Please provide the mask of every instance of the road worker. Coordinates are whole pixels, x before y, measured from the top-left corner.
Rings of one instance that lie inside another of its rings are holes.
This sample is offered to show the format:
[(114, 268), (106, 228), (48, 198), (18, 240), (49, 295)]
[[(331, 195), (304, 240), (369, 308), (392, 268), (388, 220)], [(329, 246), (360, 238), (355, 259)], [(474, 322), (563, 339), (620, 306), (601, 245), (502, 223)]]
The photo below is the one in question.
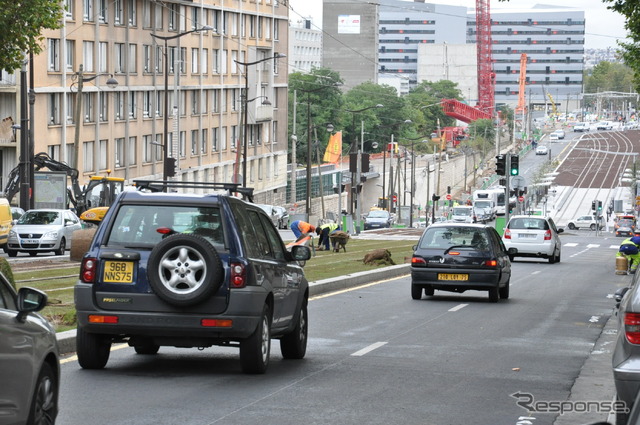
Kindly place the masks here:
[(319, 247), (318, 250), (322, 251), (323, 250), (330, 250), (330, 239), (329, 235), (334, 232), (340, 229), (339, 224), (335, 223), (328, 223), (320, 226), (316, 229), (316, 233), (319, 235), (319, 239), (318, 243)]
[(296, 220), (291, 223), (290, 227), (294, 234), (297, 239), (304, 235), (308, 234), (308, 233), (316, 231), (316, 227), (307, 222), (300, 220)]
[(619, 257), (626, 257), (629, 262), (629, 271), (634, 274), (640, 263), (640, 236), (635, 236), (630, 238), (625, 239), (621, 244), (618, 252), (616, 255)]

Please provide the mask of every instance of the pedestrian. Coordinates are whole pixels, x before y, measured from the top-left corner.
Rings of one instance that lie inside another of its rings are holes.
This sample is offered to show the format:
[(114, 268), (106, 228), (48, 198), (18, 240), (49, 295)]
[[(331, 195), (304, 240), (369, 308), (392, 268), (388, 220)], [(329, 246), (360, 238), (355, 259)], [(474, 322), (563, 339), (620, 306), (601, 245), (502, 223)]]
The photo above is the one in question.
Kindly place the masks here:
[(340, 228), (339, 224), (335, 223), (328, 223), (320, 226), (316, 229), (316, 233), (319, 235), (318, 248), (319, 251), (325, 250), (330, 251), (330, 239), (329, 235), (334, 232), (341, 229)]
[(316, 231), (316, 227), (307, 222), (300, 220), (296, 220), (291, 223), (290, 227), (294, 234), (297, 239), (304, 235), (308, 234), (308, 233)]
[(615, 255), (618, 257), (626, 257), (629, 262), (628, 268), (631, 273), (635, 273), (640, 263), (640, 236), (635, 236), (630, 238), (625, 239), (621, 244), (618, 253)]

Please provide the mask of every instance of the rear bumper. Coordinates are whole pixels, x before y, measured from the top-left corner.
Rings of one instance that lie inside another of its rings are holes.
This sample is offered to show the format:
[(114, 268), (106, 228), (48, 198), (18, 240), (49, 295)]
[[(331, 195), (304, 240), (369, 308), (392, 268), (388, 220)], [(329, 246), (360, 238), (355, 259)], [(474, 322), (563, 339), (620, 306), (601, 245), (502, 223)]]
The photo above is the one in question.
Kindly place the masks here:
[[(411, 273), (412, 285), (437, 289), (461, 292), (465, 290), (486, 290), (499, 287), (500, 269), (488, 269), (458, 270), (447, 268), (423, 268), (411, 267)], [(442, 273), (453, 274), (468, 274), (468, 281), (456, 281), (442, 280), (438, 279), (438, 274)]]
[[(262, 318), (254, 312), (261, 312), (267, 296), (266, 290), (262, 287), (248, 287), (241, 290), (235, 290), (229, 301), (227, 309), (221, 314), (191, 313), (187, 311), (173, 312), (168, 311), (150, 312), (111, 309), (107, 310), (97, 307), (95, 303), (92, 285), (79, 283), (75, 287), (74, 297), (76, 305), (78, 326), (86, 332), (91, 333), (109, 335), (120, 338), (133, 337), (153, 337), (160, 341), (165, 340), (180, 341), (189, 346), (189, 340), (194, 340), (194, 346), (201, 345), (203, 340), (213, 344), (222, 341), (241, 340), (251, 335)], [(89, 315), (100, 315), (117, 317), (117, 323), (89, 323)], [(201, 324), (204, 319), (211, 320), (231, 320), (233, 324), (229, 327), (206, 327)]]

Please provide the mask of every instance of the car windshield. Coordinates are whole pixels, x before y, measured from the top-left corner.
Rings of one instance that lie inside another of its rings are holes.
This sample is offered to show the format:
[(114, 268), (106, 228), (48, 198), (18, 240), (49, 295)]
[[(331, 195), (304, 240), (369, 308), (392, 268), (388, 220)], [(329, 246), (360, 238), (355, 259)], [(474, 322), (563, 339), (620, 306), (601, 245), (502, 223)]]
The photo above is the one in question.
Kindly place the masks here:
[(419, 248), (442, 248), (446, 249), (454, 246), (463, 248), (466, 246), (477, 249), (488, 249), (489, 244), (486, 231), (481, 228), (454, 226), (448, 227), (435, 227), (427, 228), (419, 244)]
[(453, 211), (453, 215), (460, 216), (469, 216), (472, 214), (470, 208), (454, 208)]
[(379, 210), (380, 211), (370, 211), (368, 215), (369, 218), (388, 218), (389, 214), (387, 211), (383, 211)]
[(142, 246), (151, 248), (161, 241), (167, 235), (156, 232), (158, 228), (168, 228), (178, 233), (199, 235), (208, 239), (217, 247), (224, 247), (224, 237), (219, 207), (190, 207), (147, 205), (124, 205), (118, 211), (107, 242), (107, 246)]
[(531, 230), (549, 230), (549, 226), (546, 220), (539, 218), (528, 217), (526, 218), (516, 218), (510, 221), (508, 227), (509, 229), (513, 229), (524, 230), (522, 229)]
[(618, 221), (618, 226), (621, 227), (632, 227), (633, 225), (633, 221), (629, 219), (622, 219)]
[(61, 218), (59, 213), (55, 211), (29, 211), (22, 215), (19, 220), (17, 224), (31, 225), (41, 225), (58, 224), (62, 224)]

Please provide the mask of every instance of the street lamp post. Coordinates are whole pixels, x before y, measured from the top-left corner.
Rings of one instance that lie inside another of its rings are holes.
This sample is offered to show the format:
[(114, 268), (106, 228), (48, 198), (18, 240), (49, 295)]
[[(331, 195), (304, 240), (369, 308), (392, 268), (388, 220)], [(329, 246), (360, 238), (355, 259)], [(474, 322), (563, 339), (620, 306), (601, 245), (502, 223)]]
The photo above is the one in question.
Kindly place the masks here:
[[(364, 147), (363, 134), (361, 134), (361, 143), (358, 149), (357, 148), (355, 182), (352, 175), (352, 199), (353, 197), (353, 189), (355, 185), (356, 205), (355, 229), (356, 235), (360, 235), (361, 223), (361, 191), (359, 189), (361, 183), (362, 161), (362, 151)], [(353, 113), (352, 126), (353, 135), (355, 135), (355, 114), (363, 112), (372, 109), (385, 107), (381, 104), (377, 104), (372, 106), (357, 110), (347, 110), (345, 111)], [(354, 145), (357, 146), (357, 140), (354, 136), (352, 142), (350, 151), (353, 151)], [(364, 122), (361, 120), (361, 133), (364, 133)]]
[(118, 85), (118, 81), (113, 76), (113, 74), (107, 73), (102, 73), (89, 77), (83, 77), (83, 64), (79, 64), (79, 71), (72, 77), (78, 81), (71, 84), (77, 84), (77, 96), (74, 114), (75, 125), (74, 142), (74, 149), (73, 168), (78, 168), (79, 147), (80, 143), (79, 139), (80, 135), (80, 129), (83, 121), (82, 116), (83, 91), (84, 83), (92, 81), (101, 76), (110, 76), (106, 83), (109, 88), (113, 89)]
[(242, 96), (243, 102), (243, 117), (244, 123), (240, 127), (243, 132), (241, 139), (243, 145), (242, 149), (243, 155), (243, 160), (242, 183), (243, 187), (246, 187), (247, 177), (247, 147), (248, 111), (248, 67), (254, 65), (270, 60), (287, 57), (285, 54), (276, 53), (271, 57), (267, 57), (256, 61), (248, 62), (242, 62), (234, 60), (236, 64), (244, 66), (244, 92)]
[[(169, 112), (168, 109), (169, 105), (168, 98), (168, 75), (169, 71), (168, 62), (168, 41), (179, 38), (191, 33), (211, 30), (214, 28), (205, 24), (205, 26), (181, 33), (169, 36), (162, 36), (155, 34), (150, 34), (154, 39), (163, 40), (164, 42), (164, 49), (163, 53), (164, 57), (164, 79), (163, 124), (163, 141), (163, 181), (167, 181), (168, 177), (169, 168), (174, 168), (175, 163), (169, 164), (168, 157), (168, 116)], [(166, 185), (163, 185), (163, 191), (166, 191)]]

